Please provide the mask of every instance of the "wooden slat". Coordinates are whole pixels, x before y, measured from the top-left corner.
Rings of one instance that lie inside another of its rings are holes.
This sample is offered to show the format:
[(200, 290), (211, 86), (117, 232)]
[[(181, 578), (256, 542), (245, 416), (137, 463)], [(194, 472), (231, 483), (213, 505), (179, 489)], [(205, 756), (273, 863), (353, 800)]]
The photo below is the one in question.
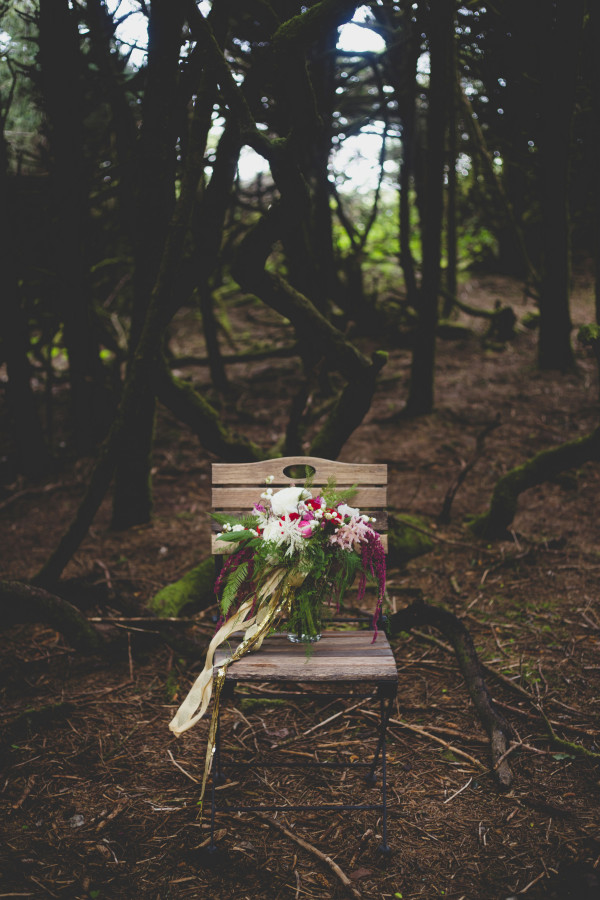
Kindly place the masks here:
[[(213, 555), (229, 555), (237, 549), (237, 545), (230, 542), (225, 542), (217, 540), (214, 534), (211, 537), (211, 551)], [(388, 553), (388, 538), (387, 534), (380, 534), (381, 541), (385, 552)]]
[[(398, 679), (395, 660), (386, 636), (380, 632), (376, 641), (372, 643), (373, 633), (368, 631), (350, 631), (346, 632), (325, 632), (321, 640), (312, 646), (311, 655), (307, 658), (305, 645), (291, 643), (285, 635), (273, 635), (265, 639), (261, 649), (243, 657), (228, 668), (227, 680), (251, 682), (272, 681), (324, 682), (331, 681), (389, 682), (396, 683)], [(215, 655), (215, 671), (232, 650), (219, 649)]]
[[(254, 487), (213, 487), (212, 496), (212, 505), (214, 510), (239, 509), (251, 510), (255, 503), (260, 503), (260, 495), (264, 490), (264, 484), (261, 491)], [(383, 487), (358, 487), (355, 495), (350, 503), (366, 510), (374, 508), (384, 508), (387, 504), (387, 488)]]
[(217, 485), (264, 485), (266, 477), (274, 475), (273, 486), (287, 486), (300, 483), (302, 479), (292, 479), (285, 475), (283, 470), (293, 465), (310, 466), (315, 469), (314, 483), (324, 485), (330, 477), (335, 476), (338, 485), (345, 486), (357, 484), (387, 485), (387, 464), (365, 464), (345, 463), (317, 458), (300, 456), (274, 459), (251, 463), (232, 464), (216, 463), (212, 465), (212, 484)]

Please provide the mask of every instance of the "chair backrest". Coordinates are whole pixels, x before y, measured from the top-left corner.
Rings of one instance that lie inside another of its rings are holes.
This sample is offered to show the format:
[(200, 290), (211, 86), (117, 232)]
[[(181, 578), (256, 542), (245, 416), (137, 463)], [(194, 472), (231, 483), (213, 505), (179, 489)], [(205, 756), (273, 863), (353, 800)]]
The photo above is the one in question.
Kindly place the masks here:
[[(381, 535), (384, 546), (387, 551), (387, 464), (350, 464), (318, 458), (300, 456), (280, 458), (251, 463), (216, 463), (212, 465), (212, 507), (215, 512), (249, 513), (266, 487), (266, 477), (273, 476), (270, 486), (275, 489), (303, 484), (307, 472), (312, 475), (314, 488), (325, 486), (329, 478), (335, 477), (338, 489), (356, 486), (356, 493), (350, 503), (376, 519), (374, 527)], [(212, 553), (217, 554), (228, 554), (234, 549), (231, 543), (219, 542), (213, 533), (212, 540)]]

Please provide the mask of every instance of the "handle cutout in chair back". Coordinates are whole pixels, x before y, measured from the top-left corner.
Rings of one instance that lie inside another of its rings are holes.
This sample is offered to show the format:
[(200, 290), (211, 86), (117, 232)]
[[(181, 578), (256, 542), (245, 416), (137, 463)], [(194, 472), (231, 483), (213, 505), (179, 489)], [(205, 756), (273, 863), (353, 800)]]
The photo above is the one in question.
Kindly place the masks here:
[(295, 464), (293, 465), (289, 465), (283, 468), (283, 474), (287, 477), (295, 481), (302, 480), (315, 475), (316, 471), (315, 467), (309, 464)]

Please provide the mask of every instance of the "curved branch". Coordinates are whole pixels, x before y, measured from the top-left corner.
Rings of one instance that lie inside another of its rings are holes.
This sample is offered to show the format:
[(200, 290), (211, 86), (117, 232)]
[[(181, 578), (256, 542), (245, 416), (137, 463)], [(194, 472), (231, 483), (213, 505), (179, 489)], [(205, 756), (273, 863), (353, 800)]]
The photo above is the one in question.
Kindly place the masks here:
[(173, 375), (164, 359), (159, 364), (156, 376), (156, 393), (159, 400), (181, 421), (188, 425), (200, 441), (203, 447), (226, 461), (235, 462), (259, 461), (268, 456), (256, 445), (244, 437), (229, 430), (222, 422), (217, 412), (190, 383)]
[(389, 622), (392, 633), (410, 630), (415, 627), (429, 625), (439, 629), (452, 645), (456, 655), (457, 661), (478, 716), (490, 739), (491, 753), (495, 776), (502, 788), (508, 789), (512, 783), (513, 775), (505, 755), (509, 749), (513, 731), (502, 715), (496, 710), (484, 680), (482, 670), (472, 638), (467, 628), (453, 613), (417, 599), (408, 607), (391, 616)]
[(564, 470), (578, 467), (589, 461), (600, 461), (600, 425), (591, 433), (583, 437), (543, 450), (521, 465), (512, 469), (499, 479), (494, 488), (488, 512), (472, 521), (470, 528), (476, 535), (488, 539), (504, 538), (516, 514), (518, 499), (522, 492), (549, 480)]
[(266, 261), (282, 226), (280, 210), (275, 204), (247, 234), (241, 243), (233, 269), (234, 276), (243, 289), (255, 294), (269, 306), (291, 321), (294, 326), (304, 333), (310, 333), (317, 344), (321, 346), (332, 368), (336, 368), (350, 379), (356, 378), (358, 372), (368, 372), (372, 366), (372, 362), (354, 346), (314, 305), (308, 298), (295, 289), (282, 277), (265, 269)]

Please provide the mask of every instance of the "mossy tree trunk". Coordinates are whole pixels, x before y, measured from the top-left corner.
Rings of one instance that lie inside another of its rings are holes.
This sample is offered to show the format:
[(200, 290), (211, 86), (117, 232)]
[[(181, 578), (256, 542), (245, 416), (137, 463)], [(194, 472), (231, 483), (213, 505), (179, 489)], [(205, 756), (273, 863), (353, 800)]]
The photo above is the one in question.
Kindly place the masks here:
[(471, 530), (477, 535), (486, 539), (504, 538), (508, 536), (508, 530), (514, 519), (520, 494), (526, 490), (549, 480), (564, 470), (578, 467), (589, 461), (600, 461), (600, 426), (588, 435), (542, 451), (521, 465), (512, 469), (499, 479), (494, 488), (489, 509), (485, 514), (476, 518), (471, 524)]

